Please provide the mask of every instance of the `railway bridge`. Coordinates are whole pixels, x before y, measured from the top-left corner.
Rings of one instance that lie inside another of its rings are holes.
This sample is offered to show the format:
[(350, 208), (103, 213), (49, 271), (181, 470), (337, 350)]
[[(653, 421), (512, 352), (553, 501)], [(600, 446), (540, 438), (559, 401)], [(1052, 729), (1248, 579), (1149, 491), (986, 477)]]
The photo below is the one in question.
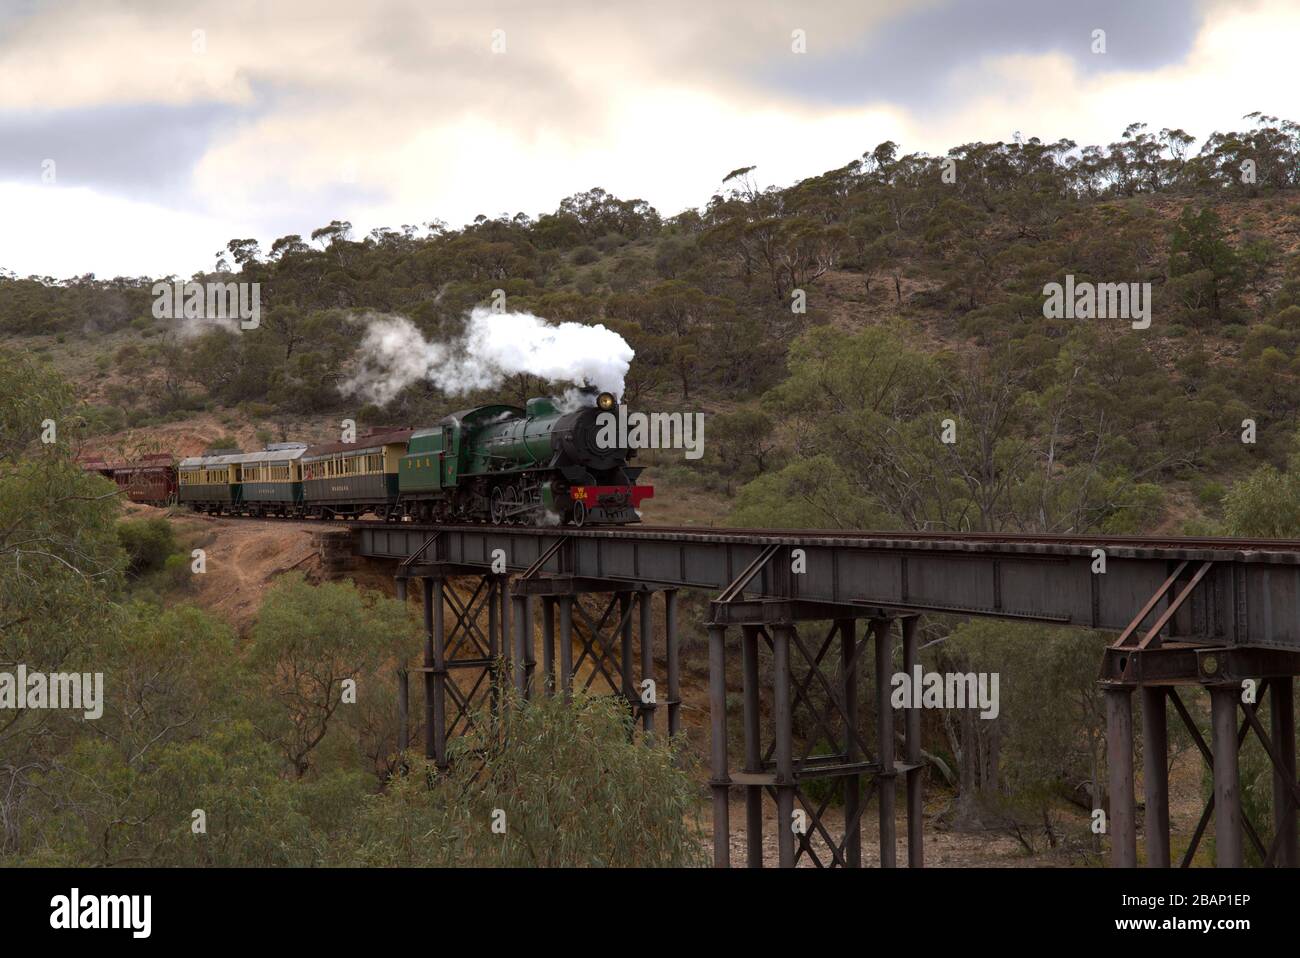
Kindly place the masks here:
[[(597, 680), (627, 698), (644, 729), (676, 735), (681, 726), (678, 590), (702, 590), (711, 596), (707, 618), (714, 864), (731, 865), (729, 789), (744, 789), (746, 864), (761, 866), (765, 801), (775, 801), (779, 863), (857, 866), (862, 862), (862, 812), (873, 797), (878, 804), (880, 863), (895, 866), (896, 792), (903, 785), (908, 865), (923, 866), (920, 710), (890, 708), (890, 682), (897, 645), (907, 675), (919, 662), (917, 620), (926, 614), (1001, 618), (1114, 632), (1098, 674), (1105, 700), (1110, 797), (1107, 824), (1112, 865), (1137, 865), (1134, 698), (1140, 699), (1146, 865), (1169, 866), (1168, 727), (1170, 713), (1185, 725), (1213, 775), (1213, 789), (1181, 864), (1188, 865), (1212, 817), (1217, 866), (1241, 866), (1247, 841), (1268, 866), (1300, 866), (1293, 686), (1300, 669), (1300, 541), (700, 529), (651, 527), (577, 528), (356, 522), (349, 526), (357, 555), (393, 562), (400, 597), (413, 579), (422, 587), (426, 639), (423, 665), (412, 670), (423, 678), (427, 757), (445, 765), (448, 740), (468, 723), (477, 696), (488, 694), (497, 663), (505, 660), (520, 694), (569, 694), (586, 662), (588, 687)], [(1242, 816), (1238, 751), (1253, 733), (1272, 762), (1273, 820), (1265, 827)], [(1209, 691), (1212, 735), (1203, 739), (1178, 690), (1198, 684)], [(869, 741), (858, 708), (869, 654), (875, 662), (875, 737)], [(798, 709), (822, 739), (822, 750), (796, 749), (792, 722)], [(655, 677), (655, 606), (663, 617), (664, 694)], [(844, 820), (833, 835), (825, 811), (833, 791), (843, 796)], [(737, 720), (743, 730), (743, 756), (729, 755), (727, 726)], [(406, 746), (410, 703), (405, 673), (398, 691)], [(539, 682), (532, 626), (540, 605), (542, 662)], [(470, 580), (470, 599), (445, 587), (449, 578)], [(740, 703), (728, 702), (728, 675), (739, 676)], [(739, 657), (728, 650), (727, 630), (740, 630)], [(1258, 710), (1269, 702), (1267, 728)]]

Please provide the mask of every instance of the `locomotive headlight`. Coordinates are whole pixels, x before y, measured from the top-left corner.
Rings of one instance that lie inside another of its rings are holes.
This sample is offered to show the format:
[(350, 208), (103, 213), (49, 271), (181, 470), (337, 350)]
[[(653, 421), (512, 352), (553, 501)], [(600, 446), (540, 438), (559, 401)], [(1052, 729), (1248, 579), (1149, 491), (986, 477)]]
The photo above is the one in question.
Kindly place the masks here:
[(597, 399), (597, 407), (603, 411), (611, 411), (616, 405), (616, 401), (614, 396), (608, 392), (602, 392)]

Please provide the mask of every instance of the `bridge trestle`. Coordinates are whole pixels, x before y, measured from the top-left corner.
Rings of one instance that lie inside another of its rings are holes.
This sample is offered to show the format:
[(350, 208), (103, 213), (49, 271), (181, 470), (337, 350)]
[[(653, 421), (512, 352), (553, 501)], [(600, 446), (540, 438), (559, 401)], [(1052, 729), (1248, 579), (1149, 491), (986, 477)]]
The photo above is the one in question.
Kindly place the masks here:
[[(1103, 664), (1110, 797), (1106, 825), (1114, 865), (1136, 865), (1139, 830), (1144, 832), (1147, 865), (1170, 865), (1168, 709), (1172, 707), (1210, 770), (1213, 788), (1180, 863), (1190, 864), (1213, 819), (1217, 864), (1240, 865), (1249, 855), (1271, 865), (1300, 866), (1294, 688), (1300, 665), (1300, 569), (1296, 549), (1198, 541), (1142, 543), (1019, 538), (854, 536), (710, 530), (548, 530), (361, 523), (354, 530), (361, 556), (399, 562), (399, 595), (412, 577), (423, 583), (425, 638), (423, 665), (399, 670), (400, 743), (410, 744), (408, 672), (422, 673), (425, 692), (425, 753), (445, 768), (448, 738), (463, 731), (479, 694), (495, 695), (498, 660), (506, 664), (518, 694), (574, 694), (575, 687), (606, 690), (626, 700), (642, 730), (679, 731), (681, 699), (676, 627), (678, 589), (721, 591), (709, 614), (709, 694), (715, 865), (730, 865), (729, 798), (734, 786), (744, 790), (743, 848), (749, 865), (762, 865), (765, 831), (781, 864), (860, 865), (864, 810), (874, 797), (879, 808), (880, 864), (895, 865), (895, 798), (899, 776), (905, 780), (908, 864), (923, 865), (920, 711), (913, 708), (896, 717), (889, 705), (894, 620), (901, 623), (903, 673), (918, 666), (917, 623), (920, 614), (983, 616), (1117, 632)], [(1271, 765), (1272, 830), (1265, 836), (1242, 805), (1241, 747), (1254, 735)], [(654, 592), (663, 592), (667, 696), (655, 684)], [(1210, 713), (1209, 732), (1201, 733), (1179, 689), (1204, 687)], [(739, 629), (739, 690), (737, 701), (728, 698), (728, 629)], [(1143, 818), (1136, 801), (1134, 691), (1141, 707)], [(744, 759), (735, 770), (729, 760), (728, 719), (741, 721)], [(477, 584), (468, 602), (446, 582), (462, 576)], [(875, 695), (864, 696), (868, 660), (874, 658)], [(903, 723), (901, 760), (896, 748), (896, 721)], [(824, 635), (810, 630), (814, 622), (830, 623)], [(1134, 616), (1133, 597), (1150, 596)], [(541, 604), (540, 643), (533, 616)]]
[[(537, 694), (572, 696), (575, 686), (624, 697), (644, 733), (653, 735), (659, 706), (665, 706), (661, 730), (671, 739), (681, 730), (680, 660), (677, 637), (677, 589), (558, 576), (511, 577), (507, 574), (485, 574), (481, 568), (443, 563), (404, 566), (396, 580), (396, 598), (406, 602), (409, 581), (420, 581), (425, 641), (422, 664), (398, 669), (399, 750), (410, 747), (409, 674), (423, 675), (425, 756), (441, 769), (448, 767), (448, 740), (467, 731), (485, 702), (493, 715), (497, 707), (499, 668), (505, 667), (521, 700)], [(655, 672), (654, 595), (663, 594), (663, 658), (666, 664), (666, 696), (661, 691)], [(537, 680), (536, 599), (540, 599), (542, 674)]]
[[(515, 580), (515, 603), (541, 598), (542, 678), (537, 686), (530, 671), (522, 677), (516, 668), (516, 682), (525, 697), (536, 693), (572, 695), (576, 685), (583, 691), (603, 691), (623, 697), (643, 732), (653, 735), (660, 706), (664, 708), (662, 731), (672, 738), (680, 731), (680, 660), (677, 631), (677, 590), (648, 583), (627, 583), (562, 575), (524, 576)], [(655, 594), (663, 594), (663, 658), (666, 668), (666, 687), (662, 690), (656, 671)], [(531, 646), (532, 630), (516, 632), (516, 642)]]
[[(805, 860), (817, 867), (860, 867), (862, 863), (862, 818), (873, 795), (878, 804), (879, 862), (883, 868), (897, 865), (895, 796), (898, 777), (902, 775), (906, 789), (908, 862), (913, 867), (923, 866), (922, 775), (919, 710), (908, 710), (904, 723), (904, 752), (901, 762), (896, 753), (895, 717), (890, 699), (894, 652), (893, 623), (901, 622), (903, 670), (909, 672), (918, 661), (917, 617), (855, 606), (782, 600), (722, 600), (713, 602), (709, 630), (714, 865), (730, 867), (730, 790), (742, 786), (745, 797), (744, 857), (749, 868), (763, 867), (766, 797), (775, 804), (774, 826), (779, 867), (795, 867)], [(740, 626), (741, 723), (745, 751), (740, 769), (732, 769), (728, 754), (727, 627)], [(866, 619), (874, 654), (875, 741), (868, 741), (860, 707), (868, 635), (859, 636), (858, 619)], [(830, 623), (826, 633), (808, 632), (808, 622)], [(830, 812), (837, 797), (844, 805), (839, 823)], [(808, 642), (805, 634), (821, 635), (820, 641)], [(824, 668), (834, 662), (830, 678)]]
[[(1184, 645), (1129, 647), (1117, 644), (1106, 650), (1100, 683), (1106, 700), (1109, 800), (1107, 831), (1111, 837), (1111, 862), (1114, 867), (1137, 866), (1137, 825), (1134, 770), (1133, 692), (1139, 692), (1142, 723), (1145, 852), (1147, 867), (1171, 866), (1169, 807), (1168, 710), (1171, 705), (1211, 772), (1213, 787), (1179, 865), (1189, 867), (1213, 816), (1216, 866), (1237, 868), (1245, 864), (1246, 840), (1264, 866), (1300, 867), (1300, 848), (1297, 844), (1297, 812), (1300, 808), (1294, 706), (1294, 677), (1300, 674), (1300, 653), (1260, 648), (1191, 647)], [(1252, 732), (1268, 758), (1272, 773), (1272, 835), (1266, 836), (1243, 810), (1239, 756)], [(1206, 741), (1178, 689), (1198, 686), (1206, 689), (1210, 703), (1210, 742)], [(1258, 710), (1268, 704), (1269, 728), (1264, 727)]]
[[(484, 574), (481, 569), (438, 564), (412, 566), (395, 579), (397, 599), (405, 602), (410, 579), (421, 582), (424, 641), (422, 665), (398, 668), (399, 749), (405, 751), (410, 745), (409, 673), (414, 672), (423, 676), (425, 716), (423, 721), (425, 754), (440, 770), (448, 767), (448, 740), (469, 729), (485, 702), (495, 711), (498, 666), (509, 635), (509, 583), (506, 575)], [(467, 597), (450, 586), (453, 580), (469, 593)], [(480, 622), (486, 611), (486, 629)], [(447, 611), (451, 613), (449, 630)]]

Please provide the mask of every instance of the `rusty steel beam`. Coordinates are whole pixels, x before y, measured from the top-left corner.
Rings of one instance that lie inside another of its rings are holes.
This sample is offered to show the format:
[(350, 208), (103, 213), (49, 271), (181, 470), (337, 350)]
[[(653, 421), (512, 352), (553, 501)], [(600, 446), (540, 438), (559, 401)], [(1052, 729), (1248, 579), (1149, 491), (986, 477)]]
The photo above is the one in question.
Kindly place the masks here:
[(432, 680), (433, 757), (438, 768), (445, 769), (448, 765), (446, 714), (447, 682), (446, 659), (446, 636), (444, 614), (444, 579), (424, 579), (426, 584), (425, 595), (426, 601), (432, 604), (432, 671), (428, 678)]
[[(922, 791), (924, 770), (921, 759), (921, 709), (913, 702), (913, 707), (905, 712), (905, 762), (909, 766), (905, 775), (907, 810), (908, 853), (909, 867), (915, 868), (924, 867), (923, 822), (923, 796)], [(920, 663), (918, 641), (919, 617), (912, 616), (902, 619), (903, 671), (906, 675), (912, 675), (915, 667)]]
[[(653, 638), (653, 616), (652, 603), (653, 592), (643, 591), (638, 594), (640, 617), (638, 633), (639, 633), (641, 674), (640, 682), (654, 681)], [(643, 701), (644, 695), (638, 695), (637, 704), (642, 720), (642, 728), (645, 733), (653, 733), (658, 694), (657, 682), (655, 685), (655, 695), (649, 702)]]
[(511, 619), (513, 628), (512, 672), (515, 691), (521, 700), (526, 700), (530, 696), (528, 659), (531, 642), (531, 622), (528, 613), (528, 596), (521, 594), (511, 594)]
[(1241, 688), (1233, 685), (1218, 685), (1210, 687), (1214, 794), (1215, 846), (1215, 858), (1217, 867), (1240, 867), (1244, 863), (1241, 797), (1239, 779), (1239, 742), (1237, 722), (1237, 700)]
[(543, 653), (543, 691), (548, 697), (554, 695), (556, 690), (555, 669), (555, 614), (557, 601), (554, 596), (544, 596), (542, 600), (542, 631)]
[[(841, 693), (843, 697), (843, 718), (846, 729), (845, 740), (845, 761), (850, 764), (862, 758), (856, 745), (856, 737), (848, 731), (858, 727), (859, 720), (858, 699), (858, 644), (856, 619), (841, 619), (835, 624), (839, 632), (840, 648)], [(844, 778), (844, 815), (846, 826), (844, 841), (844, 856), (847, 867), (860, 867), (862, 846), (860, 820), (862, 807), (861, 778), (857, 775), (849, 775)]]
[(728, 794), (730, 784), (727, 743), (725, 626), (710, 624), (708, 628), (709, 638), (709, 691), (711, 734), (711, 785), (713, 810), (713, 855), (715, 867), (730, 868), (730, 844)]
[(674, 738), (680, 731), (681, 688), (680, 683), (680, 655), (677, 631), (677, 589), (664, 590), (667, 682), (668, 682), (667, 719), (668, 734), (670, 739)]
[(751, 868), (763, 868), (763, 785), (756, 779), (764, 771), (762, 749), (759, 683), (759, 627), (754, 625), (742, 626), (742, 696), (743, 700), (744, 772), (755, 779), (745, 785), (747, 866)]
[(793, 867), (795, 863), (794, 807), (797, 784), (794, 777), (792, 729), (791, 668), (790, 653), (792, 625), (784, 622), (773, 629), (773, 665), (774, 673), (773, 718), (775, 744), (777, 815), (778, 862), (781, 868)]
[(1166, 868), (1170, 866), (1170, 835), (1166, 688), (1157, 686), (1143, 686), (1140, 693), (1143, 740), (1144, 830), (1147, 855), (1146, 866)]
[[(410, 736), (409, 689), (409, 673), (406, 667), (406, 663), (402, 663), (397, 670), (398, 718), (399, 722), (398, 737), (398, 751), (404, 753), (409, 748)], [(408, 579), (404, 576), (396, 576), (395, 581), (396, 599), (405, 606), (407, 599)]]
[(435, 760), (437, 756), (435, 734), (435, 698), (433, 669), (435, 662), (434, 644), (433, 579), (422, 578), (423, 618), (425, 641), (424, 646), (423, 671), (425, 706), (425, 757), (429, 760)]
[(632, 650), (633, 652), (633, 592), (621, 591), (618, 594), (618, 604), (620, 617), (620, 644), (619, 667), (621, 682), (621, 692), (631, 709), (635, 712), (638, 701), (634, 687)]
[(1106, 724), (1109, 807), (1107, 830), (1111, 836), (1111, 862), (1114, 867), (1132, 868), (1136, 864), (1135, 804), (1133, 758), (1132, 688), (1111, 686), (1103, 689), (1106, 718)]
[(564, 595), (559, 597), (560, 622), (559, 639), (560, 646), (559, 657), (560, 685), (566, 701), (571, 699), (573, 686), (573, 607), (575, 600), (574, 595)]
[[(856, 605), (865, 611), (887, 609), (895, 613), (937, 612), (1075, 625), (1118, 632), (1124, 630), (1170, 577), (1171, 563), (1208, 563), (1197, 586), (1181, 597), (1164, 627), (1163, 640), (1300, 650), (1300, 547), (1294, 543), (1196, 540), (1141, 541), (1115, 537), (993, 537), (973, 535), (863, 534), (627, 528), (563, 530), (523, 527), (433, 527), (404, 523), (358, 523), (352, 525), (359, 555), (403, 561), (417, 554), (437, 535), (437, 561), (484, 569), (500, 549), (510, 571), (618, 582), (625, 588), (700, 588), (716, 594), (736, 582), (738, 573), (759, 560), (760, 570), (736, 592), (735, 602), (743, 604), (757, 597), (802, 602)], [(806, 553), (807, 575), (786, 575), (780, 562), (761, 563), (762, 556), (797, 547)], [(1092, 573), (1094, 548), (1106, 551), (1106, 574)]]
[(876, 701), (877, 708), (878, 760), (881, 769), (877, 787), (879, 822), (880, 861), (882, 869), (896, 867), (896, 830), (895, 807), (896, 782), (895, 775), (894, 718), (890, 697), (892, 670), (892, 621), (878, 618), (871, 623), (875, 641)]
[(1295, 716), (1294, 711), (1294, 682), (1289, 676), (1282, 679), (1275, 679), (1270, 685), (1270, 721), (1272, 742), (1282, 761), (1273, 764), (1273, 804), (1275, 840), (1278, 848), (1274, 863), (1280, 867), (1300, 867), (1300, 849), (1297, 845), (1297, 821), (1296, 802), (1293, 794), (1297, 777)]

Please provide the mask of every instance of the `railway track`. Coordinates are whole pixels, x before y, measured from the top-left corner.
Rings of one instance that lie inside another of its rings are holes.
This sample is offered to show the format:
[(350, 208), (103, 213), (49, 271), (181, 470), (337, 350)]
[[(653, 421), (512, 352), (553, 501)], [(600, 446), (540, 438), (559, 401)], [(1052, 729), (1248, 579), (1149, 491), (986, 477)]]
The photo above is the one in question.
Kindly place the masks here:
[[(563, 527), (564, 535), (651, 538), (705, 538), (711, 540), (859, 543), (866, 545), (914, 544), (922, 548), (942, 548), (946, 546), (987, 551), (1003, 545), (1012, 551), (1068, 551), (1083, 549), (1189, 552), (1233, 554), (1266, 552), (1293, 554), (1300, 562), (1300, 539), (1118, 535), (1032, 534), (803, 529), (745, 528), (632, 524), (612, 526)], [(200, 518), (301, 524), (334, 529), (466, 530), (495, 529), (490, 523), (443, 525), (371, 519), (316, 519), (231, 515), (211, 516), (195, 513)], [(503, 525), (500, 530), (516, 534), (551, 534), (561, 527), (551, 526)]]

